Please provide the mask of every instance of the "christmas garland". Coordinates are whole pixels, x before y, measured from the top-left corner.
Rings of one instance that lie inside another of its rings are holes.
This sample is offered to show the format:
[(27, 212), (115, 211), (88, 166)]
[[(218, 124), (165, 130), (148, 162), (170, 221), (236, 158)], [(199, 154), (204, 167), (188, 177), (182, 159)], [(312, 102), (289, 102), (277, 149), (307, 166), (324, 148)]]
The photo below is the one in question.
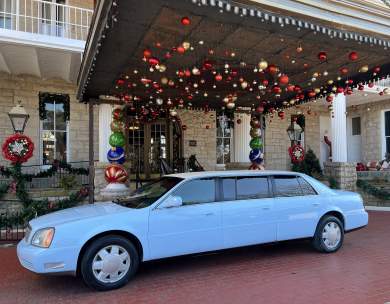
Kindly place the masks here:
[(64, 117), (66, 121), (70, 121), (70, 100), (69, 95), (65, 94), (57, 94), (44, 92), (40, 92), (42, 93), (39, 93), (39, 116), (41, 120), (45, 120), (47, 117), (46, 103), (63, 103), (64, 107)]
[(362, 189), (363, 191), (380, 199), (385, 200), (390, 200), (390, 192), (387, 191), (374, 186), (367, 182), (367, 181), (358, 179), (356, 183), (357, 187)]
[(12, 178), (12, 181), (8, 184), (0, 184), (0, 199), (7, 193), (11, 191), (15, 191), (16, 197), (23, 203), (23, 209), (20, 215), (14, 215), (6, 218), (4, 225), (11, 227), (15, 224), (19, 224), (24, 223), (35, 217), (51, 212), (75, 206), (84, 200), (88, 195), (88, 189), (82, 188), (78, 191), (70, 194), (68, 198), (66, 198), (52, 202), (47, 199), (35, 200), (32, 199), (27, 191), (26, 182), (30, 181), (34, 178), (39, 177), (48, 177), (53, 176), (55, 172), (57, 172), (58, 168), (62, 168), (74, 174), (88, 174), (88, 170), (82, 168), (74, 169), (68, 164), (58, 162), (56, 166), (54, 165), (48, 170), (34, 175), (30, 174), (22, 174), (22, 167), (20, 163), (13, 164), (11, 168), (0, 167), (0, 171), (1, 175), (8, 178)]

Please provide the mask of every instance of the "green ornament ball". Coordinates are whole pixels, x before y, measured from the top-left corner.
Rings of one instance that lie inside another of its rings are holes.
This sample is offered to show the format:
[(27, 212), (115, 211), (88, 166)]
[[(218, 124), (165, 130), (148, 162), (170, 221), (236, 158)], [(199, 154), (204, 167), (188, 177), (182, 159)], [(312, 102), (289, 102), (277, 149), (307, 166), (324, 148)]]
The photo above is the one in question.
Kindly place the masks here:
[(250, 142), (250, 145), (251, 149), (262, 149), (263, 145), (262, 141), (259, 137), (255, 137), (257, 138), (253, 138)]
[(112, 133), (109, 139), (109, 144), (113, 147), (123, 147), (125, 144), (125, 137), (123, 133), (121, 132), (116, 132)]

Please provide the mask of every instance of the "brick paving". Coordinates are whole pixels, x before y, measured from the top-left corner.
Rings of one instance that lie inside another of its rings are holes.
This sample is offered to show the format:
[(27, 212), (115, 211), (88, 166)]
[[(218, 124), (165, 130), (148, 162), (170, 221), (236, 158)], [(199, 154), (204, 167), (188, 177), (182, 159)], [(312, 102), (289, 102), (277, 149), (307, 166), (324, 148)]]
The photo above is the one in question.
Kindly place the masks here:
[(186, 303), (268, 303), (354, 303), (381, 303), (390, 302), (390, 212), (371, 212), (369, 227), (346, 235), (344, 247), (336, 254), (320, 254), (312, 250), (307, 241), (297, 241), (265, 246), (255, 246), (231, 250), (205, 255), (191, 256), (151, 262), (143, 264), (136, 278), (122, 289), (98, 294), (86, 288), (80, 280), (72, 277), (46, 277), (33, 274), (23, 269), (17, 261), (15, 248), (0, 248), (0, 304), (25, 303), (136, 303)]

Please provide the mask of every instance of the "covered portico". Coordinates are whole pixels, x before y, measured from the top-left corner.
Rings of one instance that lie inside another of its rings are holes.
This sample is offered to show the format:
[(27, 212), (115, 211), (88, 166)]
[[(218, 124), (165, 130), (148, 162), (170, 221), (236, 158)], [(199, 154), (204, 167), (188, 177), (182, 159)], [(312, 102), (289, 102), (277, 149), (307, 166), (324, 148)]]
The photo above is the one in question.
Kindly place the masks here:
[[(331, 119), (332, 164), (329, 170), (337, 165), (349, 172), (353, 166), (348, 164), (347, 149), (347, 98), (355, 91), (388, 76), (390, 68), (388, 56), (389, 41), (386, 33), (373, 33), (361, 28), (346, 27), (337, 23), (289, 12), (282, 8), (267, 6), (260, 1), (242, 1), (238, 2), (210, 0), (137, 1), (103, 0), (98, 3), (90, 33), (79, 78), (79, 100), (90, 104), (90, 114), (94, 105), (99, 105), (99, 162), (106, 161), (105, 156), (110, 147), (108, 140), (113, 107), (119, 107), (129, 115), (124, 129), (134, 131), (136, 127), (144, 126), (142, 143), (146, 143), (147, 149), (142, 150), (144, 168), (149, 168), (153, 143), (159, 142), (159, 152), (163, 151), (161, 144), (168, 139), (166, 150), (171, 166), (175, 160), (175, 153), (181, 157), (197, 154), (207, 169), (216, 169), (216, 143), (222, 141), (222, 150), (234, 150), (231, 163), (244, 161), (249, 152), (251, 117), (256, 117), (263, 131), (261, 148), (267, 169), (267, 159), (271, 159), (276, 151), (267, 151), (267, 142), (274, 136), (287, 137), (286, 133), (267, 132), (268, 124), (285, 123), (285, 115), (311, 103), (319, 104), (327, 99), (322, 108)], [(227, 112), (234, 127), (234, 142), (230, 141), (226, 130), (219, 134), (218, 117), (227, 116)], [(158, 120), (170, 122), (165, 133), (148, 131), (155, 128)], [(126, 131), (126, 142), (135, 140), (136, 136)], [(93, 123), (91, 114), (90, 145), (92, 147)], [(95, 158), (91, 149), (90, 164), (93, 169)], [(181, 138), (175, 149), (175, 142), (169, 139)], [(383, 89), (382, 96), (388, 92)]]

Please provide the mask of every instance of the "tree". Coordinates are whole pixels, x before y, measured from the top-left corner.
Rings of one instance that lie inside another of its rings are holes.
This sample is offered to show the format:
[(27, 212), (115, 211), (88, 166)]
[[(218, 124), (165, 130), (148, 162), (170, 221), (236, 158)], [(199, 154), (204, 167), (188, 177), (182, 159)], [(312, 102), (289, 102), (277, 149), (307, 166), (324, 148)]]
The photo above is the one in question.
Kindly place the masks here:
[(293, 164), (292, 166), (292, 170), (296, 172), (299, 172), (307, 174), (307, 175), (317, 177), (322, 176), (322, 171), (319, 160), (313, 151), (313, 150), (309, 149), (305, 154), (305, 159), (301, 163)]

